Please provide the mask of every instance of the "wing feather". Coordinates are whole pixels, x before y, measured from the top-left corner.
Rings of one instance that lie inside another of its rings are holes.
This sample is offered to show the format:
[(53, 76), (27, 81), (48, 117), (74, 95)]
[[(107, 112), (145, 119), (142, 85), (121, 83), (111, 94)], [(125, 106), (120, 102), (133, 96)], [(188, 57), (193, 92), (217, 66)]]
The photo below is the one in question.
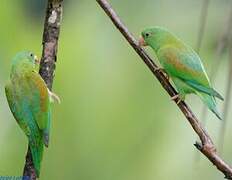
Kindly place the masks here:
[(170, 45), (169, 45), (162, 48), (157, 52), (157, 56), (162, 65), (169, 75), (178, 78), (182, 80), (187, 84), (197, 90), (208, 94), (220, 98), (218, 99), (223, 99), (222, 96), (211, 87), (210, 82), (200, 58), (193, 50), (189, 48), (185, 49), (180, 49)]
[[(5, 91), (8, 103), (11, 111), (16, 120), (27, 136), (32, 135), (30, 128), (29, 129), (28, 123), (35, 124), (41, 131), (43, 138), (44, 144), (48, 147), (49, 139), (49, 134), (51, 118), (50, 115), (50, 105), (49, 96), (46, 84), (38, 73), (30, 71), (30, 72), (25, 73), (25, 75), (16, 81), (20, 83), (14, 83), (8, 82), (5, 87)], [(30, 115), (30, 117), (27, 116)]]
[(33, 71), (26, 74), (25, 77), (27, 79), (27, 83), (28, 83), (31, 91), (29, 94), (30, 101), (30, 105), (32, 113), (39, 127), (43, 132), (44, 142), (47, 147), (48, 145), (49, 140), (50, 120), (50, 104), (48, 90), (46, 85), (44, 81), (38, 73), (34, 71)]

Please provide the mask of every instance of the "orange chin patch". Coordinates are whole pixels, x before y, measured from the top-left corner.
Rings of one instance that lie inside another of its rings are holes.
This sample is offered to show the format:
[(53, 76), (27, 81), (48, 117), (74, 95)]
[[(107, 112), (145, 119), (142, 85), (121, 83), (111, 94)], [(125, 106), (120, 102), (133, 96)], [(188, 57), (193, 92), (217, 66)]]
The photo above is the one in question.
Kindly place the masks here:
[(142, 36), (141, 38), (140, 36), (139, 41), (139, 46), (147, 46), (147, 44)]

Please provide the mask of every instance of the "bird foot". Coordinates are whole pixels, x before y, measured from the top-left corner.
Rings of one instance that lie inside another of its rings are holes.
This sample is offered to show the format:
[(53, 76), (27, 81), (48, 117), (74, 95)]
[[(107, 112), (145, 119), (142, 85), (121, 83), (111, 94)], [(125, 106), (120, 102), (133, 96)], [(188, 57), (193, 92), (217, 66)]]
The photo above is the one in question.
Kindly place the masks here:
[[(173, 97), (171, 97), (171, 100), (175, 101), (176, 100), (178, 101), (176, 103), (179, 104), (182, 100), (181, 96), (179, 94), (174, 95)], [(178, 99), (178, 100), (177, 99)]]
[(170, 81), (170, 77), (169, 76), (165, 70), (166, 69), (161, 68), (157, 68), (154, 70), (162, 73), (163, 73), (165, 77), (168, 81)]
[(59, 104), (61, 103), (61, 101), (59, 97), (59, 96), (52, 92), (48, 89), (48, 91), (51, 102), (55, 102)]

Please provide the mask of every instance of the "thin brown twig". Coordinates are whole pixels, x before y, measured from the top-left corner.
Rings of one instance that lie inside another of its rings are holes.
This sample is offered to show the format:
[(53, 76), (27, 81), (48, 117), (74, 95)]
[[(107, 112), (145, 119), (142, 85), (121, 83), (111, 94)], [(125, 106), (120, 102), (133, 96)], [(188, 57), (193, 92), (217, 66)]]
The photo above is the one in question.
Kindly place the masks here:
[[(224, 30), (221, 35), (217, 44), (216, 51), (215, 55), (212, 61), (211, 66), (209, 77), (211, 81), (211, 83), (214, 83), (218, 70), (221, 64), (221, 62), (220, 58), (222, 55), (224, 49), (228, 47), (228, 39), (230, 35), (229, 35), (232, 28), (232, 2), (231, 5), (230, 11), (228, 17), (229, 17), (224, 26), (225, 27)], [(219, 146), (218, 145), (219, 151), (220, 152), (224, 151), (223, 150), (224, 138), (224, 133), (226, 132), (221, 131), (226, 128), (222, 127), (226, 125), (224, 118), (225, 117), (227, 117), (224, 114), (227, 113), (225, 109), (223, 112), (223, 121), (219, 134), (219, 138), (218, 142)], [(206, 123), (207, 117), (207, 108), (205, 105), (202, 110), (202, 115), (201, 117), (203, 125), (207, 124)], [(223, 108), (226, 109), (226, 108), (227, 107)]]
[[(201, 47), (202, 46), (203, 38), (205, 34), (206, 24), (207, 22), (208, 10), (210, 2), (210, 0), (203, 0), (203, 2), (200, 16), (199, 23), (199, 28), (197, 36), (196, 49), (196, 51), (199, 55)], [(205, 126), (207, 111), (205, 110), (207, 110), (205, 106), (203, 107), (202, 116), (202, 122), (203, 126)], [(199, 161), (200, 159), (200, 155), (197, 151), (196, 153), (196, 161)]]
[(226, 35), (224, 38), (227, 46), (229, 50), (229, 59), (228, 57), (229, 63), (229, 71), (227, 79), (227, 85), (225, 98), (225, 102), (223, 106), (223, 120), (219, 133), (219, 137), (218, 142), (219, 146), (219, 152), (222, 153), (223, 153), (224, 144), (224, 140), (225, 136), (227, 123), (228, 119), (229, 106), (231, 97), (230, 96), (232, 81), (231, 82), (232, 74), (232, 36), (231, 32), (232, 28), (232, 1), (231, 3), (230, 12), (228, 20), (226, 32), (225, 31)]
[[(215, 79), (216, 76), (221, 63), (220, 57), (222, 56), (223, 50), (229, 47), (229, 39), (232, 28), (232, 4), (231, 2), (228, 18), (225, 23), (224, 28), (225, 26), (224, 30), (221, 35), (218, 42), (215, 55), (211, 65), (210, 75), (209, 76), (212, 83), (214, 83)], [(222, 113), (223, 119), (222, 124), (219, 132), (218, 147), (220, 153), (224, 152), (223, 151), (224, 141), (224, 137), (226, 128), (227, 120), (228, 107), (227, 102), (229, 99), (230, 98), (225, 98), (225, 101), (223, 111), (223, 115)], [(201, 117), (203, 125), (206, 124), (207, 114), (207, 108), (205, 105), (202, 110), (202, 115)], [(228, 93), (228, 91), (231, 89), (228, 90), (229, 87), (227, 87), (226, 97)], [(230, 81), (229, 78), (228, 81)]]
[[(177, 94), (177, 93), (173, 87), (168, 81), (162, 71), (158, 71), (159, 68), (143, 49), (139, 46), (137, 41), (129, 31), (126, 26), (122, 23), (120, 19), (107, 0), (96, 0), (101, 7), (109, 17), (117, 28), (122, 34), (129, 43), (134, 49), (153, 74), (159, 81), (163, 87), (171, 97), (172, 97)], [(230, 166), (217, 154), (216, 149), (213, 143), (213, 142), (207, 132), (202, 126), (201, 124), (184, 101), (182, 101), (178, 104), (177, 104), (180, 109), (184, 115), (191, 125), (194, 130), (198, 135), (201, 141), (201, 143), (197, 142), (196, 143), (195, 145), (197, 149), (209, 159), (218, 169), (220, 171), (224, 174), (226, 179), (232, 179), (232, 170)], [(180, 100), (178, 99), (177, 98), (176, 102)]]
[(205, 33), (205, 29), (207, 20), (208, 13), (208, 9), (210, 1), (211, 0), (203, 0), (203, 3), (201, 13), (199, 24), (199, 29), (197, 39), (196, 48), (196, 52), (199, 53), (202, 45), (203, 38)]
[(221, 62), (220, 60), (220, 56), (222, 55), (224, 49), (228, 47), (229, 47), (229, 43), (228, 45), (231, 29), (232, 31), (232, 1), (230, 5), (230, 10), (228, 16), (228, 18), (225, 23), (223, 32), (219, 38), (217, 46), (214, 60), (211, 67), (210, 76), (211, 82), (213, 83), (217, 74), (218, 70), (220, 66), (219, 66)]
[(223, 121), (220, 129), (219, 136), (219, 152), (221, 153), (223, 152), (224, 144), (224, 140), (228, 118), (229, 109), (231, 97), (230, 94), (231, 94), (232, 80), (232, 48), (231, 42), (229, 46), (229, 59), (228, 57), (229, 63), (229, 70), (227, 80), (227, 85), (225, 99), (224, 107), (223, 112)]
[[(42, 78), (43, 78), (47, 85), (50, 90), (52, 89), (52, 86), (55, 68), (55, 63), (57, 59), (57, 53), (59, 34), (60, 30), (60, 26), (62, 15), (62, 1), (64, 0), (48, 0), (46, 14), (44, 26), (43, 39), (42, 45), (43, 44), (42, 56), (40, 64), (40, 68), (39, 72)], [(23, 175), (24, 177), (28, 177), (32, 180), (36, 180), (36, 172), (33, 164), (31, 152), (29, 147), (28, 145), (28, 150), (27, 152)]]

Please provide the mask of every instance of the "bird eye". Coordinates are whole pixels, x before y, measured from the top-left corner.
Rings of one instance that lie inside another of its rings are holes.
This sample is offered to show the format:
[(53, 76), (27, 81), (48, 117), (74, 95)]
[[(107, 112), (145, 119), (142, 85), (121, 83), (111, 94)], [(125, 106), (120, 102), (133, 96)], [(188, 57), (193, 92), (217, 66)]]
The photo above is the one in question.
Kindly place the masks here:
[(30, 53), (30, 56), (33, 57), (33, 53)]
[(145, 35), (146, 37), (150, 37), (148, 36), (151, 34), (147, 33)]

